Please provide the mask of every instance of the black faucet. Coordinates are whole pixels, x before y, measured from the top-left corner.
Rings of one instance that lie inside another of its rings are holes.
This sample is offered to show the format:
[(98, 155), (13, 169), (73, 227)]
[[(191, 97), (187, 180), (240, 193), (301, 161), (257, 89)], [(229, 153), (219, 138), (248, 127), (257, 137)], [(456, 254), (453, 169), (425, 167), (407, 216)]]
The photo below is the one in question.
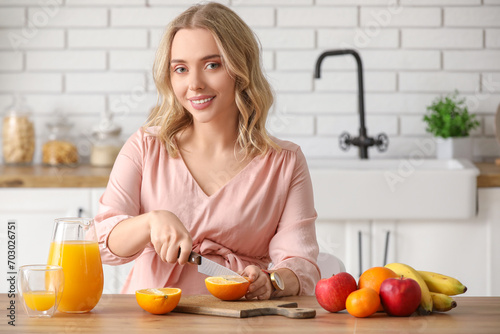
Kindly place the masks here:
[(359, 146), (359, 157), (362, 159), (368, 159), (368, 147), (372, 146), (376, 146), (380, 152), (386, 151), (389, 143), (387, 135), (383, 133), (379, 134), (376, 139), (368, 137), (365, 122), (364, 97), (363, 70), (361, 58), (359, 54), (355, 50), (349, 49), (343, 49), (339, 50), (332, 50), (323, 52), (316, 61), (314, 78), (319, 79), (320, 75), (321, 63), (326, 57), (350, 54), (355, 58), (357, 64), (358, 86), (358, 102), (360, 126), (359, 131), (359, 137), (351, 138), (350, 134), (346, 132), (342, 133), (339, 139), (340, 148), (346, 151), (349, 149), (350, 145)]

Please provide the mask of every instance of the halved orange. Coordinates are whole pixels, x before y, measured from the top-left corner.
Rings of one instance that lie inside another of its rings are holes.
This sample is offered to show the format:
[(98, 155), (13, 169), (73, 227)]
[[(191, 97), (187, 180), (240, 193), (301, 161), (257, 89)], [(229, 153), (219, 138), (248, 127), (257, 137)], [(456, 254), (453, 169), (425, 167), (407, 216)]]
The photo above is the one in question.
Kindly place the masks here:
[(142, 309), (153, 314), (165, 314), (173, 310), (177, 305), (181, 297), (181, 289), (175, 288), (159, 288), (157, 289), (152, 288), (137, 290), (135, 294), (137, 302)]
[(241, 298), (245, 295), (250, 284), (247, 278), (239, 276), (216, 276), (212, 277), (208, 277), (204, 280), (208, 291), (214, 296), (222, 300), (237, 300)]

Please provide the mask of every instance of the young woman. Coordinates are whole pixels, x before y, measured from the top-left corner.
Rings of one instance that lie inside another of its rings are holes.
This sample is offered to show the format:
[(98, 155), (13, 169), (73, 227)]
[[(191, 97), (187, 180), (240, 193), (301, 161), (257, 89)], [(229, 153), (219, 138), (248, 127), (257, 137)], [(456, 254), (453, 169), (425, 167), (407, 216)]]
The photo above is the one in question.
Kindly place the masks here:
[[(100, 210), (95, 218), (104, 264), (121, 264), (136, 261), (121, 292), (132, 293), (141, 288), (178, 287), (186, 294), (207, 294), (203, 275), (197, 272), (196, 265), (186, 264), (192, 250), (250, 278), (251, 283), (246, 298), (268, 299), (272, 297), (313, 293), (320, 276), (316, 261), (318, 253), (314, 224), (317, 215), (314, 208), (312, 187), (305, 157), (297, 145), (268, 136), (265, 127), (266, 118), (273, 101), (272, 92), (261, 70), (259, 46), (252, 31), (231, 9), (217, 3), (192, 6), (171, 22), (158, 48), (154, 69), (154, 78), (161, 99), (153, 111), (147, 124), (128, 139), (114, 165), (107, 188), (100, 200)], [(272, 285), (279, 278), (284, 285)]]

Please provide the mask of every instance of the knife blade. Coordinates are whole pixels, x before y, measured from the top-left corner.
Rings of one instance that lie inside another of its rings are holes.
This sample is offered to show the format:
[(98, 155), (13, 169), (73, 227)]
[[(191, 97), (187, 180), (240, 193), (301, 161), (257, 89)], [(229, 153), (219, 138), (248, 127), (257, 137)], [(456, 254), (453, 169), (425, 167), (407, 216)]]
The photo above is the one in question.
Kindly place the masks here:
[(191, 252), (188, 261), (190, 263), (198, 265), (198, 272), (210, 276), (237, 276), (242, 277), (242, 276), (226, 267), (206, 258), (195, 252)]

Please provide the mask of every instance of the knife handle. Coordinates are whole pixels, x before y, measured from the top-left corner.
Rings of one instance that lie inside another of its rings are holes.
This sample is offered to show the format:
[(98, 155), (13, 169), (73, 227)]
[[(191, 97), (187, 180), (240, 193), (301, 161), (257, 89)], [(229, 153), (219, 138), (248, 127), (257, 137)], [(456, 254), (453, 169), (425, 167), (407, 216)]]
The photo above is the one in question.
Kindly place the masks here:
[(193, 264), (200, 265), (201, 265), (202, 259), (201, 255), (197, 254), (197, 253), (192, 251), (189, 256), (188, 262)]
[[(201, 265), (201, 259), (202, 259), (201, 255), (197, 254), (196, 252), (192, 251), (189, 256), (188, 261), (190, 263), (198, 265)], [(179, 258), (181, 251), (179, 248), (178, 256)]]

